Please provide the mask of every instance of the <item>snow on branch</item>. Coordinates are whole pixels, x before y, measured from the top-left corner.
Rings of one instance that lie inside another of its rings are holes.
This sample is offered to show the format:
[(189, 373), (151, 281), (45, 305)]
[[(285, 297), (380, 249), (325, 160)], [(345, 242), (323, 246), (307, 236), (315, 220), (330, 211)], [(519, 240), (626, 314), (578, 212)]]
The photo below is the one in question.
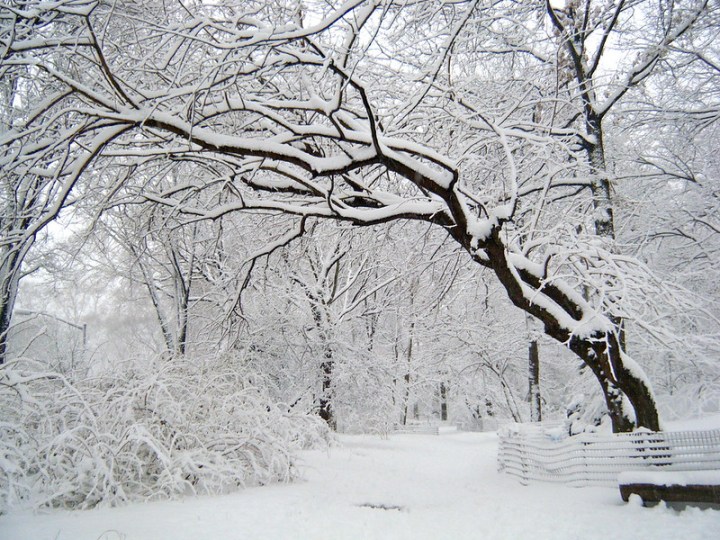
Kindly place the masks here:
[(250, 384), (240, 359), (226, 358), (156, 359), (123, 366), (124, 372), (86, 380), (73, 384), (60, 375), (43, 372), (41, 365), (29, 360), (18, 360), (0, 366), (0, 403), (6, 413), (0, 423), (0, 511), (20, 507), (90, 508), (100, 504), (113, 506), (124, 502), (176, 497), (192, 493), (203, 494), (224, 493), (242, 486), (289, 480), (293, 475), (293, 451), (329, 442), (327, 428), (319, 419), (290, 411)]

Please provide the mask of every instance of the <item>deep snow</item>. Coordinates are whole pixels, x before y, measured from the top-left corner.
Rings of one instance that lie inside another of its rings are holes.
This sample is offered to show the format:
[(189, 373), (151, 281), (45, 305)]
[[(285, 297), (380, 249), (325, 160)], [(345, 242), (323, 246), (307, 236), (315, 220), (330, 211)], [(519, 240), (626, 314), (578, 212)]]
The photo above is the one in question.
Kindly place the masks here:
[(153, 502), (79, 512), (56, 511), (39, 514), (23, 512), (0, 517), (0, 539), (7, 540), (110, 540), (371, 539), (477, 539), (544, 540), (701, 539), (720, 539), (720, 510), (689, 508), (680, 512), (666, 507), (642, 508), (637, 502), (623, 503), (616, 488), (574, 488), (543, 484), (524, 486), (496, 471), (497, 436), (490, 433), (444, 433), (440, 435), (339, 436), (339, 445), (327, 451), (310, 451), (302, 454), (302, 479), (296, 483), (247, 489), (224, 497), (190, 497), (180, 501)]

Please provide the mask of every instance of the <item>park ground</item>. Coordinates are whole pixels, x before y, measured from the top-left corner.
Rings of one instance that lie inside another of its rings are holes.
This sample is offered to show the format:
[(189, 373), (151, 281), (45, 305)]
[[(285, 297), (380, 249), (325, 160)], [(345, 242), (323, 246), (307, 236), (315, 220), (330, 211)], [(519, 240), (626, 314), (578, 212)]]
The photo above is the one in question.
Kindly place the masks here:
[(293, 483), (250, 488), (223, 496), (194, 496), (175, 501), (139, 502), (122, 507), (77, 511), (16, 512), (0, 517), (0, 537), (4, 540), (222, 540), (303, 539), (314, 540), (373, 539), (583, 540), (694, 539), (720, 539), (720, 510), (691, 508), (680, 511), (662, 505), (645, 509), (635, 500), (624, 504), (616, 488), (576, 488), (544, 484), (522, 485), (515, 479), (497, 471), (496, 458), (498, 441), (496, 434), (451, 432), (438, 435), (341, 435), (331, 449), (302, 452), (298, 466), (299, 479)]

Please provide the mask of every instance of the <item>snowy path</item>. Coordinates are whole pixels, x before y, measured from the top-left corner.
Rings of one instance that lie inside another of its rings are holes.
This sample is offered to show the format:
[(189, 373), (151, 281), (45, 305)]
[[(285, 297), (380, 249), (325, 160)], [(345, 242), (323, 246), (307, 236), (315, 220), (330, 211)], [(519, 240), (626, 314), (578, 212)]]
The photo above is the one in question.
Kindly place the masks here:
[(341, 446), (328, 452), (308, 452), (303, 455), (304, 480), (294, 484), (248, 489), (228, 496), (188, 498), (182, 501), (136, 504), (121, 508), (76, 512), (55, 512), (41, 515), (15, 514), (0, 517), (0, 540), (135, 540), (388, 539), (570, 540), (709, 539), (720, 539), (720, 511), (689, 508), (681, 513), (661, 506), (649, 509), (622, 502), (616, 489), (594, 488), (578, 489), (547, 485), (520, 486), (515, 480), (496, 473), (495, 458), (498, 439), (492, 434), (450, 433), (439, 436), (397, 435), (385, 440), (370, 436), (342, 436)]

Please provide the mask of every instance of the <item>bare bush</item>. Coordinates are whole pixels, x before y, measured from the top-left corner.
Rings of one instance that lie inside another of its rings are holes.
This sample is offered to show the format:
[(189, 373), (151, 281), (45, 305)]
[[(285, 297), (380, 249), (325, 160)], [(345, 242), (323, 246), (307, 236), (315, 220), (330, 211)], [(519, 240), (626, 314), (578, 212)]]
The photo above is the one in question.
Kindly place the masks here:
[(0, 424), (0, 509), (17, 506), (83, 508), (181, 496), (187, 494), (218, 494), (243, 486), (290, 480), (294, 477), (293, 454), (299, 448), (327, 444), (330, 433), (319, 418), (294, 413), (270, 401), (263, 390), (252, 385), (237, 358), (208, 359), (152, 359), (101, 377), (87, 379), (74, 385), (61, 375), (43, 371), (35, 361), (17, 360), (0, 367), (0, 407), (6, 411)]

